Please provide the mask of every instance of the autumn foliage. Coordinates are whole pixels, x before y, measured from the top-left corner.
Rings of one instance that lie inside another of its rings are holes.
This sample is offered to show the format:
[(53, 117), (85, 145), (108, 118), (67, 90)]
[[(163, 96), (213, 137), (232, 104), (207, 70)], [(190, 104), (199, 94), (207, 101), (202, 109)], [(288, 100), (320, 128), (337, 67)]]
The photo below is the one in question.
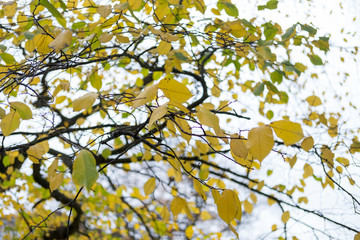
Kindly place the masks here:
[[(298, 95), (293, 89), (306, 89), (305, 79), (317, 80), (316, 67), (324, 66), (326, 55), (331, 48), (328, 37), (319, 35), (316, 27), (307, 23), (295, 23), (288, 28), (269, 20), (240, 18), (238, 1), (174, 0), (120, 0), (104, 1), (78, 0), (1, 1), (0, 88), (1, 145), (0, 166), (0, 229), (5, 239), (177, 239), (224, 239), (238, 237), (245, 233), (254, 239), (261, 235), (270, 239), (299, 239), (304, 231), (308, 240), (317, 234), (327, 238), (339, 234), (359, 238), (360, 227), (348, 219), (342, 219), (317, 209), (317, 200), (309, 192), (317, 191), (344, 197), (344, 204), (352, 203), (355, 210), (352, 217), (358, 217), (359, 198), (357, 153), (360, 148), (357, 132), (342, 132), (343, 119), (340, 114), (325, 107), (326, 99), (310, 91)], [(243, 226), (252, 222), (252, 217), (257, 208), (269, 208), (273, 219), (257, 218), (259, 231), (246, 230)], [(276, 11), (279, 1), (271, 0), (257, 5), (257, 12)], [(261, 222), (271, 223), (269, 227), (260, 227)], [(337, 231), (327, 230), (335, 227)]]

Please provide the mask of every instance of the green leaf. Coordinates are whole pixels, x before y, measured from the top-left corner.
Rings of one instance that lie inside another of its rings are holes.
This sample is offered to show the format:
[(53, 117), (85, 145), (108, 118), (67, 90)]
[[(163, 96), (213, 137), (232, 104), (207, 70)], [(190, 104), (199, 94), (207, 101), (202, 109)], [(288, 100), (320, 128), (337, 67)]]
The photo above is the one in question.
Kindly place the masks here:
[(268, 90), (270, 90), (272, 92), (279, 94), (280, 93), (276, 86), (271, 83), (272, 82), (266, 81), (265, 80), (265, 84), (267, 85)]
[(259, 5), (258, 8), (259, 11), (267, 9), (274, 10), (272, 9), (277, 9), (278, 1), (279, 0), (272, 0), (268, 1), (266, 5)]
[(106, 159), (110, 156), (112, 152), (111, 151), (111, 150), (107, 148), (103, 150), (101, 156), (102, 154), (102, 158), (103, 157)]
[(274, 28), (269, 28), (265, 30), (264, 32), (265, 38), (266, 36), (266, 41), (273, 40), (278, 31), (278, 29)]
[(93, 87), (99, 91), (100, 91), (100, 90), (102, 86), (102, 77), (100, 76), (95, 72), (89, 76), (90, 82), (92, 87)]
[(312, 41), (312, 42), (315, 46), (321, 50), (326, 52), (329, 51), (329, 38), (327, 37), (320, 37), (319, 40)]
[(281, 101), (281, 102), (286, 104), (288, 102), (289, 98), (287, 93), (283, 91), (281, 91), (279, 96)]
[(225, 1), (218, 1), (217, 6), (219, 9), (220, 10), (224, 9), (226, 13), (230, 16), (237, 17), (239, 13), (237, 7), (233, 4), (229, 2)]
[(65, 11), (67, 8), (66, 4), (61, 0), (59, 0), (61, 8)]
[(0, 55), (0, 57), (4, 60), (6, 64), (14, 64), (12, 63), (16, 62), (14, 57), (12, 57), (14, 56), (10, 54), (5, 52), (2, 52)]
[(314, 36), (317, 32), (317, 29), (313, 28), (313, 27), (306, 24), (305, 25), (301, 24), (301, 29), (308, 32), (310, 36)]
[(194, 2), (195, 8), (203, 14), (205, 13), (206, 7), (206, 6), (203, 0), (194, 0)]
[(259, 96), (264, 90), (264, 87), (265, 83), (263, 82), (258, 85), (256, 87), (253, 92), (253, 93), (255, 96)]
[(10, 106), (15, 109), (15, 111), (19, 113), (20, 117), (25, 120), (30, 119), (32, 119), (32, 112), (30, 108), (25, 104), (21, 102), (10, 102)]
[(284, 41), (294, 36), (296, 32), (295, 30), (296, 26), (296, 24), (293, 25), (293, 26), (288, 29), (287, 30), (283, 36), (282, 34), (282, 40)]
[(323, 65), (323, 62), (321, 58), (317, 55), (313, 54), (314, 55), (309, 55), (310, 61), (315, 65)]
[(98, 173), (96, 169), (96, 161), (92, 153), (87, 150), (84, 149), (80, 151), (80, 152), (74, 161), (73, 166), (72, 179), (75, 184), (79, 186), (86, 186), (87, 189), (90, 190), (92, 186), (96, 181), (98, 178)]
[(24, 32), (24, 35), (26, 39), (31, 40), (33, 39), (35, 35), (33, 33), (29, 32)]
[(277, 9), (278, 1), (279, 0), (271, 0), (267, 2), (266, 6), (267, 8), (272, 10), (273, 9)]
[(8, 156), (4, 156), (2, 161), (3, 165), (5, 168), (11, 164), (10, 157), (7, 155)]
[(175, 57), (180, 60), (183, 61), (187, 61), (188, 59), (182, 52), (178, 51), (175, 52)]
[(84, 28), (86, 25), (86, 23), (84, 22), (76, 22), (78, 23), (74, 23), (72, 26), (72, 30), (73, 28), (75, 30)]
[(63, 27), (66, 27), (66, 21), (62, 14), (47, 0), (40, 0), (39, 3), (41, 5), (48, 9), (48, 10), (57, 20)]
[(270, 111), (267, 111), (266, 116), (270, 121), (274, 116), (274, 114), (272, 110), (268, 110)]
[(281, 83), (283, 79), (283, 74), (279, 71), (277, 70), (273, 72), (270, 75), (271, 80), (274, 84), (275, 83), (281, 84)]

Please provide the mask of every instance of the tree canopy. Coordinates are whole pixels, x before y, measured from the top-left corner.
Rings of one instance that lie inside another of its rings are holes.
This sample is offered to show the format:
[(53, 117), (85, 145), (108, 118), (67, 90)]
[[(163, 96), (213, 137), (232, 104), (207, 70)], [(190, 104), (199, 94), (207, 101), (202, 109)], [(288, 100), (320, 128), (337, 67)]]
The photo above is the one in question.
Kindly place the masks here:
[[(331, 36), (319, 34), (319, 28), (308, 22), (277, 22), (267, 17), (269, 13), (279, 14), (278, 5), (287, 3), (276, 0), (258, 1), (256, 5), (257, 17), (242, 18), (240, 2), (228, 0), (209, 1), (203, 0), (23, 0), (0, 2), (0, 127), (1, 131), (0, 168), (0, 228), (5, 239), (204, 239), (250, 238), (293, 239), (323, 237), (360, 239), (359, 212), (359, 126), (347, 129), (347, 112), (359, 106), (352, 102), (336, 107), (346, 94), (337, 88), (333, 97), (318, 77), (327, 69), (328, 57), (332, 49)], [(358, 47), (333, 46), (345, 56), (357, 57)], [(345, 81), (349, 74), (340, 71), (338, 81)], [(322, 208), (328, 201), (340, 209)], [(271, 217), (261, 215), (257, 209), (268, 211)], [(344, 56), (337, 56), (344, 62)]]

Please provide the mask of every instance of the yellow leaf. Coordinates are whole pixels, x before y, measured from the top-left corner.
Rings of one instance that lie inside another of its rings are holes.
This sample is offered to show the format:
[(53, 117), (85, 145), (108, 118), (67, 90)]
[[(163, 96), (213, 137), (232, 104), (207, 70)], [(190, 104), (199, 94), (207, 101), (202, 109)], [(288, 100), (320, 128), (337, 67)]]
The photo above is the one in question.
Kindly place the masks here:
[(49, 180), (52, 179), (58, 166), (58, 158), (56, 158), (49, 167), (48, 170), (48, 178)]
[(163, 39), (164, 39), (171, 42), (176, 41), (179, 39), (177, 35), (174, 35), (170, 33), (164, 33), (166, 34), (162, 34), (164, 35)]
[(218, 198), (216, 203), (217, 205), (217, 210), (220, 217), (224, 222), (229, 223), (233, 220), (235, 219), (238, 209), (237, 207), (235, 194), (232, 190), (226, 189), (225, 188), (222, 195)]
[(303, 178), (306, 178), (313, 175), (313, 170), (311, 166), (310, 165), (306, 163), (303, 168), (304, 171)]
[(8, 136), (19, 127), (20, 123), (20, 117), (19, 113), (15, 111), (11, 111), (11, 112), (4, 116), (1, 121), (0, 125), (2, 133), (4, 136)]
[(170, 53), (171, 47), (172, 47), (170, 42), (165, 41), (161, 41), (157, 47), (156, 49), (159, 55), (164, 55), (168, 53), (169, 51)]
[(184, 202), (182, 198), (180, 197), (175, 197), (172, 201), (170, 205), (170, 209), (174, 216), (177, 216), (180, 212), (181, 214), (181, 212), (184, 207)]
[(204, 210), (202, 212), (201, 210), (200, 216), (201, 220), (205, 220), (204, 221), (212, 219), (212, 217), (210, 213)]
[(297, 160), (297, 155), (295, 155), (290, 159), (289, 163), (291, 168), (293, 168), (293, 167), (295, 164)]
[(188, 109), (183, 105), (179, 103), (175, 102), (171, 102), (170, 100), (169, 105), (171, 105), (177, 108), (185, 113), (189, 113), (190, 112), (189, 109)]
[(276, 231), (277, 229), (277, 225), (276, 224), (272, 225), (272, 229), (271, 227), (272, 231)]
[(274, 144), (274, 142), (272, 130), (269, 126), (265, 125), (263, 126), (257, 127), (250, 130), (248, 136), (247, 144), (246, 144), (248, 149), (252, 156), (260, 161), (264, 159), (270, 152), (271, 151)]
[(240, 221), (241, 221), (242, 215), (242, 206), (237, 194), (235, 194), (235, 198), (237, 207), (237, 212), (235, 218)]
[(257, 202), (257, 198), (255, 194), (254, 193), (250, 193), (250, 197), (253, 203), (256, 204)]
[(145, 195), (150, 195), (154, 191), (156, 186), (156, 182), (155, 178), (150, 178), (144, 185), (144, 191)]
[(111, 39), (112, 39), (114, 35), (110, 33), (104, 33), (98, 38), (99, 42), (104, 43), (111, 41)]
[(245, 212), (248, 212), (246, 213), (251, 214), (253, 210), (253, 205), (247, 200), (245, 200), (244, 203), (244, 208)]
[(268, 197), (267, 202), (268, 200), (268, 205), (270, 206), (274, 204), (275, 203), (277, 202), (273, 199), (274, 198)]
[(18, 112), (21, 118), (25, 120), (28, 119), (32, 119), (32, 112), (30, 108), (25, 104), (21, 102), (10, 102), (10, 106), (16, 110), (16, 112)]
[(230, 24), (231, 34), (237, 38), (240, 38), (246, 36), (248, 33), (244, 27), (243, 26), (240, 20), (236, 20), (238, 21), (235, 21)]
[(167, 208), (166, 206), (163, 206), (160, 212), (160, 215), (164, 221), (168, 221), (170, 217), (170, 213)]
[(72, 34), (70, 30), (65, 30), (65, 31), (59, 34), (49, 45), (49, 47), (54, 49), (56, 53), (57, 53), (61, 52), (59, 51), (67, 47), (71, 44), (72, 38)]
[(194, 231), (192, 226), (191, 225), (187, 227), (185, 231), (185, 234), (188, 239), (191, 239), (193, 235)]
[(237, 156), (245, 159), (248, 154), (248, 150), (246, 147), (245, 141), (239, 138), (241, 137), (237, 134), (235, 134), (231, 136), (230, 144), (230, 148), (232, 152), (233, 153)]
[(55, 172), (55, 176), (51, 179), (49, 186), (51, 192), (55, 191), (62, 183), (63, 181), (63, 173), (56, 174)]
[(301, 144), (301, 148), (306, 151), (308, 151), (313, 148), (314, 144), (314, 141), (312, 137), (310, 136), (305, 138), (304, 138)]
[(215, 205), (216, 204), (221, 195), (220, 194), (216, 189), (212, 189), (211, 191), (214, 201)]
[(191, 141), (192, 134), (192, 130), (190, 126), (186, 120), (178, 117), (175, 117), (175, 121), (177, 124), (175, 125), (176, 127), (179, 131), (182, 137), (183, 138), (189, 143), (190, 139)]
[(278, 137), (284, 141), (284, 144), (288, 146), (293, 144), (299, 141), (304, 137), (302, 129), (300, 124), (299, 123), (295, 123), (287, 120), (281, 120), (273, 122), (270, 125), (273, 129)]
[(98, 96), (98, 94), (94, 93), (88, 93), (83, 96), (74, 100), (73, 103), (73, 111), (78, 111), (92, 107), (95, 101)]
[(39, 159), (41, 159), (43, 155), (47, 153), (49, 150), (49, 146), (48, 141), (42, 141), (30, 147), (29, 148), (27, 151), (28, 156), (30, 160), (37, 164), (39, 163)]
[(336, 160), (337, 161), (344, 166), (347, 167), (350, 165), (350, 161), (348, 159), (341, 157), (337, 157)]
[(289, 211), (285, 211), (282, 215), (281, 219), (283, 223), (287, 223), (290, 218), (290, 214)]
[(101, 17), (106, 18), (111, 12), (111, 5), (102, 5), (98, 7), (97, 11)]
[(229, 223), (228, 226), (231, 231), (236, 235), (237, 239), (239, 239), (239, 237), (238, 233), (237, 233), (235, 228)]
[(360, 240), (360, 232), (358, 233), (354, 236), (354, 240)]
[(318, 97), (314, 95), (311, 96), (310, 95), (307, 99), (306, 97), (306, 100), (310, 106), (318, 106), (322, 104), (322, 103), (319, 97)]
[(129, 3), (127, 2), (125, 3), (119, 4), (115, 4), (114, 9), (120, 11), (122, 11), (128, 9), (129, 5)]
[(5, 115), (6, 117), (6, 113), (4, 109), (0, 107), (0, 119), (4, 117)]
[(132, 104), (132, 107), (135, 108), (136, 108), (149, 102), (153, 100), (155, 97), (157, 93), (158, 88), (158, 84), (154, 84), (154, 85), (149, 86), (144, 89), (135, 99)]
[(201, 197), (205, 202), (207, 198), (207, 197), (203, 189), (202, 184), (198, 181), (199, 180), (193, 179), (193, 185), (195, 190)]
[(150, 129), (153, 123), (161, 118), (166, 115), (167, 111), (167, 103), (166, 103), (162, 105), (157, 108), (152, 112), (149, 123), (149, 129)]
[(328, 162), (333, 162), (333, 159), (335, 155), (328, 147), (323, 147), (322, 149), (321, 156), (323, 159), (324, 160)]
[(186, 200), (182, 198), (184, 209), (186, 214), (189, 219), (194, 220), (192, 215), (190, 209)]
[(119, 35), (116, 35), (116, 39), (121, 43), (130, 43), (130, 41), (128, 37)]
[(337, 166), (336, 169), (337, 172), (342, 173), (343, 172), (343, 168), (341, 166)]
[(50, 45), (53, 40), (50, 36), (43, 34), (38, 34), (33, 38), (32, 42), (28, 41), (30, 46), (29, 45), (29, 50), (33, 51), (36, 48), (39, 53), (45, 54), (51, 52), (51, 48), (49, 48), (49, 43)]
[(4, 2), (4, 4), (0, 4), (4, 6), (4, 10), (3, 11), (5, 16), (8, 16), (6, 17), (12, 18), (14, 16), (17, 11), (17, 5), (16, 1), (11, 1), (7, 2)]
[(183, 103), (187, 101), (188, 99), (192, 97), (192, 95), (188, 88), (184, 84), (177, 81), (173, 79), (166, 79), (166, 78), (161, 80), (158, 86), (164, 93), (165, 96), (171, 101), (179, 103)]
[(196, 114), (199, 119), (200, 123), (207, 126), (212, 127), (216, 132), (220, 130), (219, 122), (219, 118), (213, 113), (204, 107), (200, 106), (196, 108)]
[(142, 0), (128, 0), (129, 5), (130, 9), (135, 10), (139, 9), (140, 8), (142, 4)]

